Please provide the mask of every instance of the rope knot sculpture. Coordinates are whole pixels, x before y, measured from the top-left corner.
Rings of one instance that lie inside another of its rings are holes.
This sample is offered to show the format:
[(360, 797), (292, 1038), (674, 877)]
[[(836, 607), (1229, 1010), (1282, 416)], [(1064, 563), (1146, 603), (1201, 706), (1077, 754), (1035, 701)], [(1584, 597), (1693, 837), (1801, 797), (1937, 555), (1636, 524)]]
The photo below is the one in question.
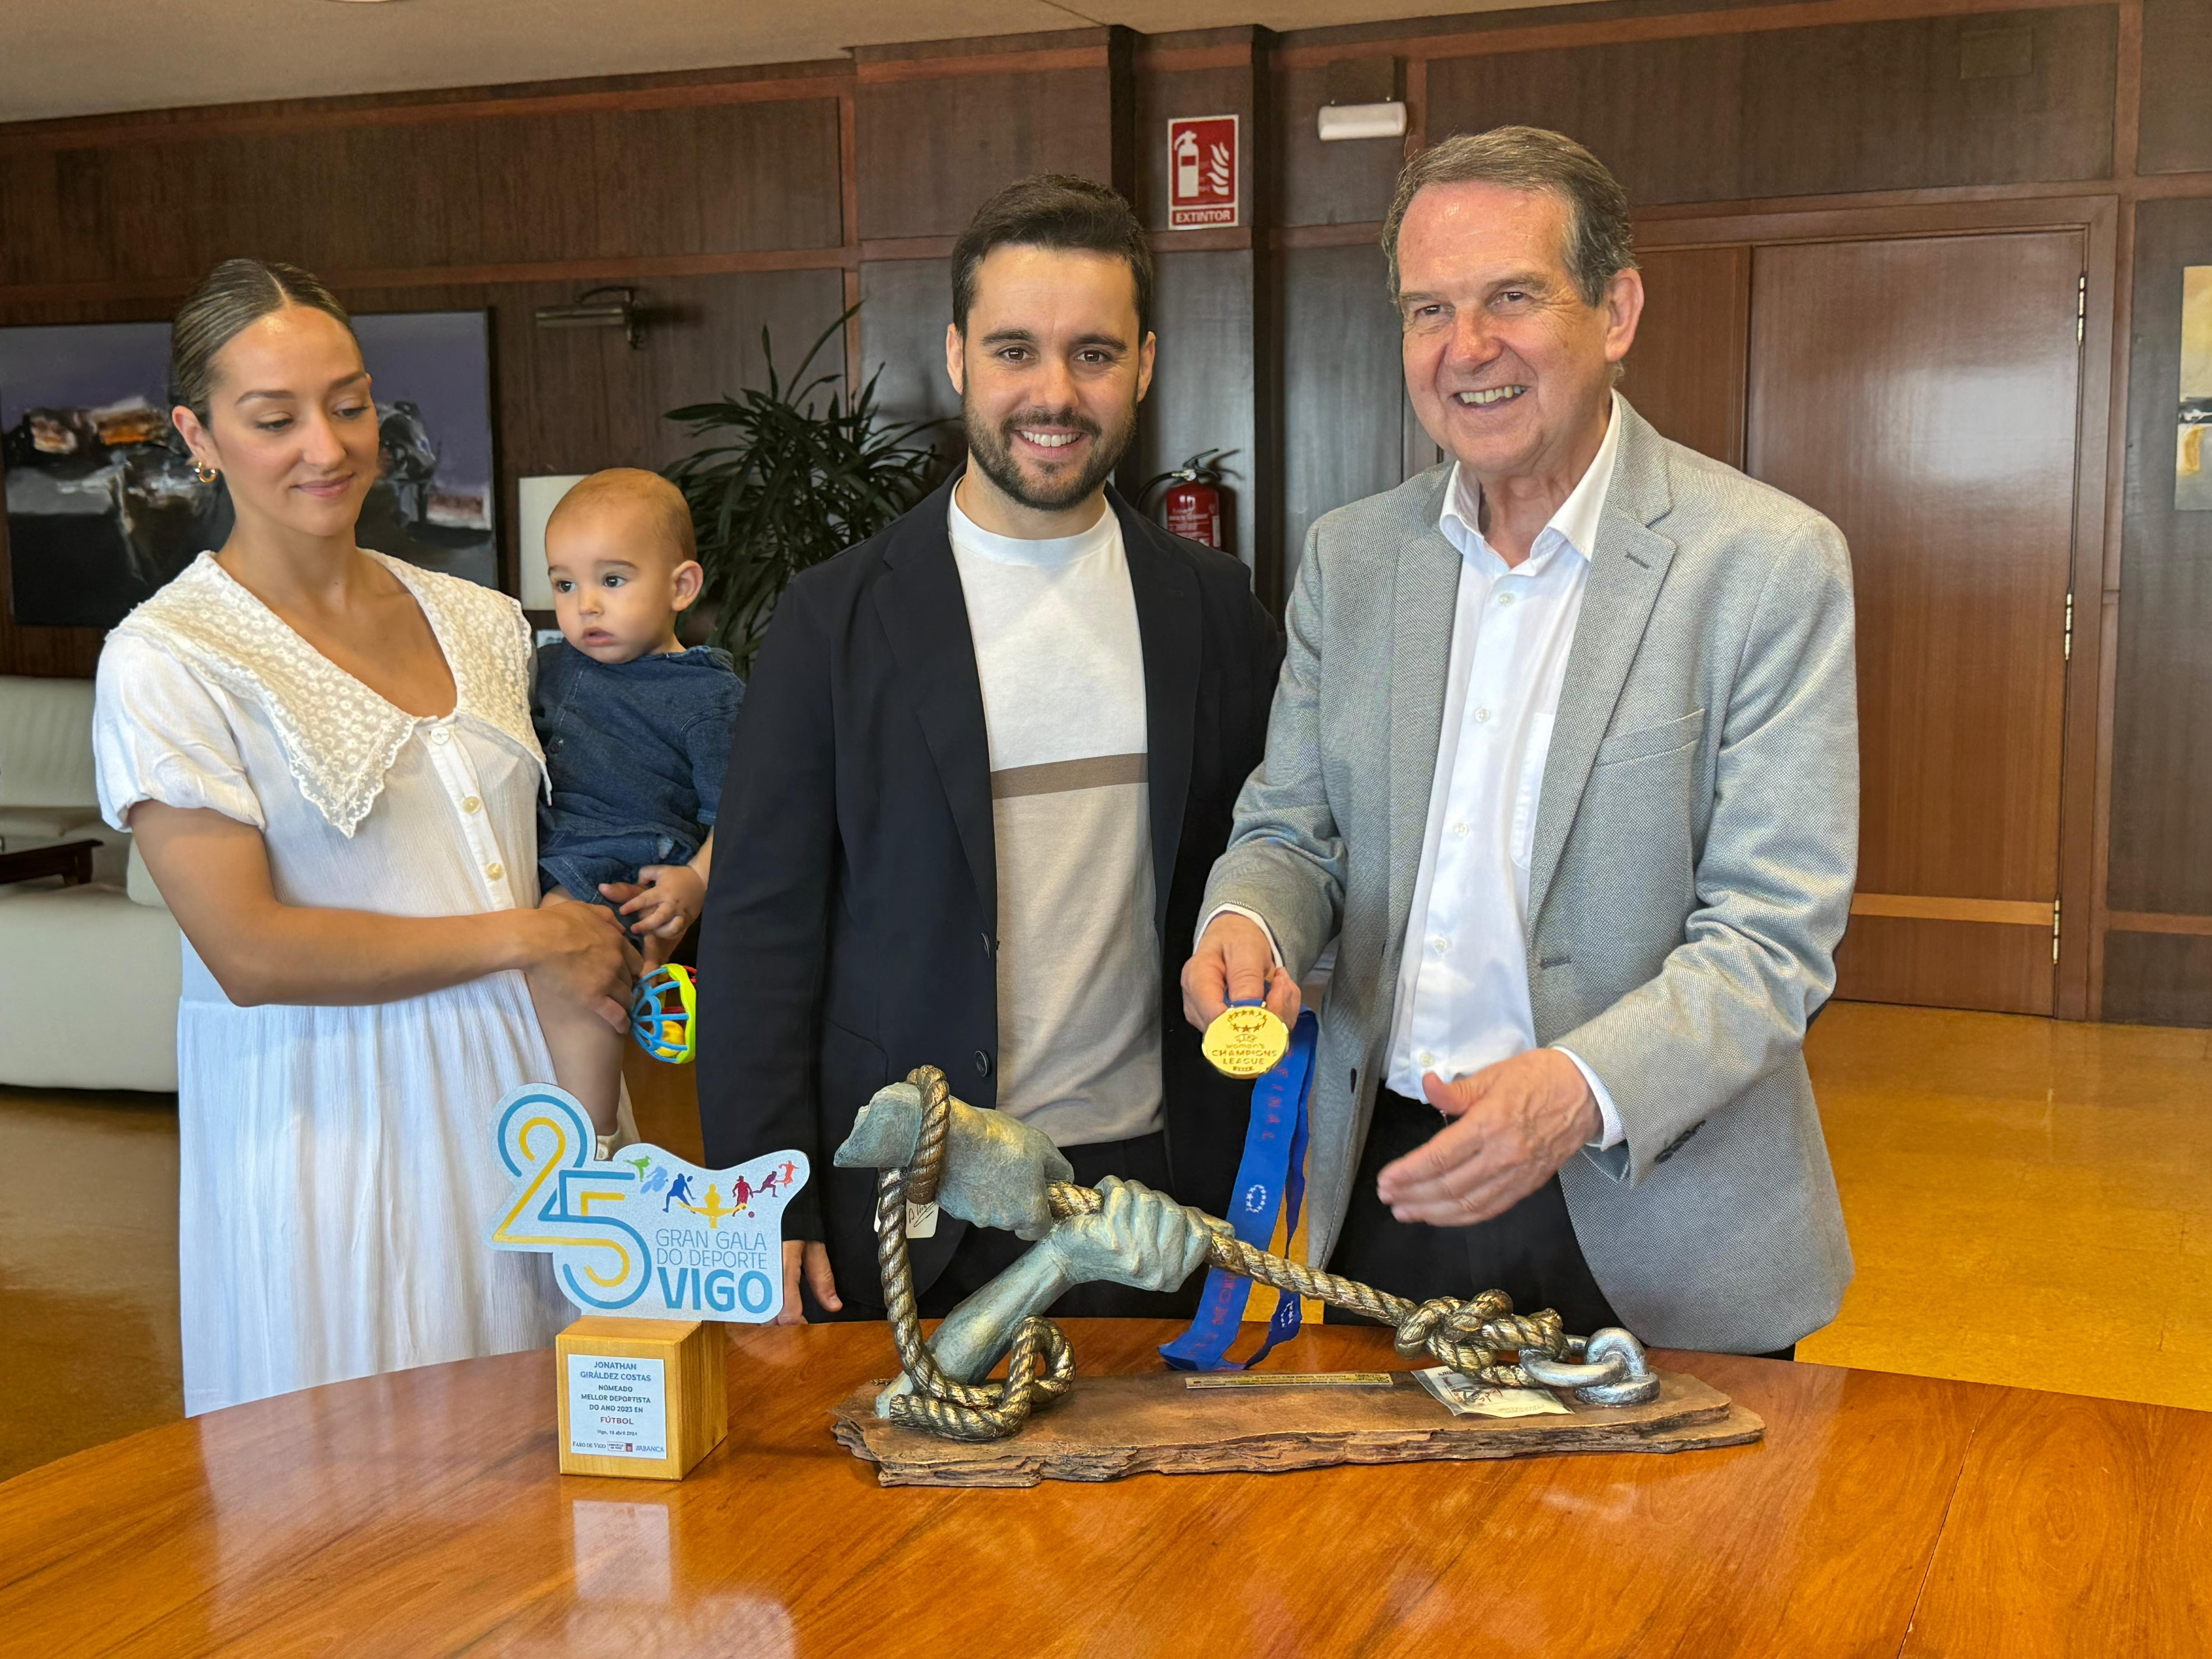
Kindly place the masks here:
[[(1072, 1347), (1061, 1329), (1041, 1313), (1029, 1313), (1012, 1328), (1005, 1381), (961, 1381), (948, 1372), (921, 1332), (907, 1243), (909, 1208), (940, 1201), (963, 1219), (998, 1224), (1007, 1206), (957, 1202), (949, 1191), (946, 1164), (957, 1112), (995, 1119), (954, 1099), (941, 1070), (924, 1066), (907, 1078), (921, 1105), (909, 1154), (879, 1170), (875, 1219), (878, 1264), (892, 1336), (911, 1392), (888, 1393), (878, 1409), (891, 1421), (947, 1438), (988, 1442), (1017, 1433), (1032, 1413), (1066, 1395), (1077, 1373)], [(1634, 1336), (1620, 1329), (1602, 1330), (1587, 1340), (1565, 1334), (1557, 1312), (1516, 1315), (1506, 1293), (1492, 1289), (1465, 1300), (1438, 1297), (1419, 1304), (1246, 1245), (1223, 1220), (1188, 1212), (1206, 1231), (1206, 1259), (1211, 1265), (1300, 1297), (1310, 1297), (1393, 1328), (1396, 1352), (1406, 1358), (1426, 1358), (1491, 1386), (1572, 1388), (1586, 1403), (1620, 1407), (1656, 1399), (1660, 1386)], [(1061, 1170), (1066, 1168), (1039, 1132), (1004, 1119), (988, 1128), (1017, 1165), (1043, 1181), (1043, 1205), (1054, 1221), (1100, 1214), (1104, 1200), (1097, 1189), (1044, 1178), (1042, 1156), (1016, 1143), (1030, 1136)], [(872, 1101), (836, 1158), (846, 1166), (872, 1161), (871, 1148), (902, 1140), (901, 1133), (866, 1125), (869, 1112), (910, 1109), (896, 1085)]]

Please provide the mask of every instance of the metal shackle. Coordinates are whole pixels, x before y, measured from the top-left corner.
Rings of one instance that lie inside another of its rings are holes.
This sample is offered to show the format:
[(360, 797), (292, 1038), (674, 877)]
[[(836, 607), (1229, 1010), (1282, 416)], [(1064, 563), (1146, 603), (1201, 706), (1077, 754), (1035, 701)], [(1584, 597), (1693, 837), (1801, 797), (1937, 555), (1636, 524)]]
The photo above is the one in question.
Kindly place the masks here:
[(1570, 1339), (1569, 1346), (1582, 1350), (1583, 1363), (1551, 1358), (1536, 1349), (1523, 1349), (1518, 1356), (1521, 1367), (1531, 1379), (1549, 1387), (1573, 1389), (1577, 1399), (1592, 1405), (1615, 1407), (1647, 1403), (1657, 1398), (1661, 1379), (1650, 1370), (1642, 1346), (1632, 1334), (1620, 1328), (1604, 1328), (1581, 1343)]

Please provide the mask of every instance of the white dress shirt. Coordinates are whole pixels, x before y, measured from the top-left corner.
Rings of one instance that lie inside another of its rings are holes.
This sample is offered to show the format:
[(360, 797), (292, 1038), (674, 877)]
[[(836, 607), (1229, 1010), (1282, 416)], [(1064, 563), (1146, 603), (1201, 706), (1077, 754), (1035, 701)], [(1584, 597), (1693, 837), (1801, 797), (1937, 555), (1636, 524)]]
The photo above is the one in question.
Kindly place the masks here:
[[(1419, 1100), (1426, 1072), (1450, 1081), (1535, 1047), (1526, 943), (1531, 845), (1552, 732), (1622, 426), (1616, 405), (1593, 462), (1534, 541), (1528, 558), (1510, 569), (1482, 534), (1479, 486), (1455, 466), (1439, 526), (1462, 558), (1434, 783), (1401, 969), (1385, 1080), (1391, 1091)], [(1602, 1083), (1580, 1057), (1565, 1050), (1582, 1071), (1601, 1109), (1603, 1147), (1624, 1138), (1618, 1114)]]
[[(1481, 533), (1480, 487), (1455, 465), (1446, 491), (1439, 529), (1462, 556), (1434, 783), (1397, 988), (1385, 1081), (1391, 1091), (1419, 1101), (1426, 1072), (1450, 1082), (1535, 1047), (1526, 945), (1530, 849), (1550, 741), (1598, 528), (1618, 452), (1621, 423), (1616, 396), (1605, 436), (1589, 468), (1534, 542), (1529, 557), (1510, 569)], [(1577, 1054), (1561, 1048), (1583, 1074), (1599, 1108), (1603, 1127), (1596, 1147), (1611, 1147), (1626, 1138), (1616, 1108), (1601, 1079)], [(1259, 923), (1281, 960), (1266, 920), (1239, 905), (1220, 905), (1205, 919), (1231, 910)]]

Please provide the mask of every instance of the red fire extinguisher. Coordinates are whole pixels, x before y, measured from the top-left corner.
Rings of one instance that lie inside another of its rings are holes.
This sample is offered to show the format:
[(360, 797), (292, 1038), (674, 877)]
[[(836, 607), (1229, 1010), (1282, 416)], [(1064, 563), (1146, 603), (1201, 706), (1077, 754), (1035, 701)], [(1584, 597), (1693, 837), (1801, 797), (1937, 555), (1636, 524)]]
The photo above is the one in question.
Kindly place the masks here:
[(1139, 507), (1160, 484), (1169, 484), (1161, 501), (1163, 521), (1170, 532), (1218, 550), (1225, 548), (1226, 497), (1222, 483), (1224, 460), (1237, 451), (1209, 450), (1190, 457), (1182, 466), (1154, 477), (1140, 490)]

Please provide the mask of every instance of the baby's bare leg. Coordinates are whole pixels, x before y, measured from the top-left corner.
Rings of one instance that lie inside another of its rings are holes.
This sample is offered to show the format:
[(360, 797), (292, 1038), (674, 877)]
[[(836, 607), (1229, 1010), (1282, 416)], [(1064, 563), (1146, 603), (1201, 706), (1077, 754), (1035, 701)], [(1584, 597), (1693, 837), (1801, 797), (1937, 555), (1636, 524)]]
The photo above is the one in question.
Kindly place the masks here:
[[(616, 1130), (625, 1037), (588, 1010), (574, 1004), (546, 999), (532, 987), (532, 997), (559, 1085), (584, 1105), (597, 1133), (608, 1135)], [(580, 902), (564, 890), (556, 887), (544, 893), (540, 907)]]

